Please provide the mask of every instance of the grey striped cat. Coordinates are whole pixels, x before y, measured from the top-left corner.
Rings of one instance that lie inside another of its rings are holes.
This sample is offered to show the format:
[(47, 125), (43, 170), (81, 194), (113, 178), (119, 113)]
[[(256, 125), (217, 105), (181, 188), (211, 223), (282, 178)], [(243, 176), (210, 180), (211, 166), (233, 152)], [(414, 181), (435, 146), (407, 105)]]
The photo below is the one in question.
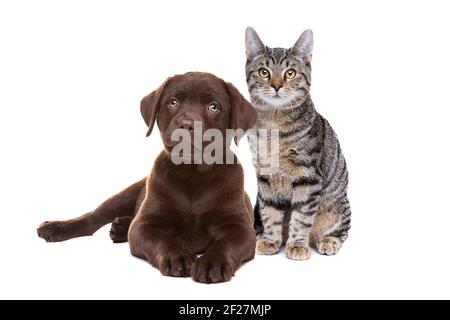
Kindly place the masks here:
[[(296, 260), (307, 260), (310, 256), (312, 246), (322, 255), (333, 255), (337, 253), (346, 239), (350, 228), (351, 212), (347, 196), (348, 174), (345, 160), (336, 135), (328, 122), (315, 109), (309, 93), (311, 82), (311, 63), (313, 43), (313, 35), (311, 30), (304, 31), (293, 47), (289, 49), (266, 47), (253, 29), (249, 27), (246, 31), (246, 53), (247, 57), (246, 70), (247, 81), (252, 103), (258, 112), (258, 117), (255, 129), (279, 129), (279, 165), (273, 174), (264, 176), (261, 165), (264, 159), (258, 159), (256, 170), (258, 177), (258, 194), (255, 209), (255, 227), (258, 234), (257, 253), (265, 255), (278, 253), (282, 244), (286, 243), (286, 257)], [(249, 138), (250, 146), (253, 152), (257, 151), (256, 139)], [(268, 157), (272, 156), (269, 150)]]

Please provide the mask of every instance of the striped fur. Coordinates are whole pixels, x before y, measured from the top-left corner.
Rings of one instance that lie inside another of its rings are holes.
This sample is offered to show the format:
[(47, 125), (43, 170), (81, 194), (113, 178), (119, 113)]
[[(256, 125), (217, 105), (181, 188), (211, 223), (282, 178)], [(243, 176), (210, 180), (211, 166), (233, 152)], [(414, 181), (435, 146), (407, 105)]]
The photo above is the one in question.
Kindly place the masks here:
[[(312, 35), (311, 31), (305, 31), (292, 49), (286, 49), (265, 47), (253, 29), (249, 28), (246, 35), (247, 56), (246, 75), (252, 103), (259, 113), (255, 129), (279, 129), (279, 166), (273, 175), (261, 175), (261, 163), (266, 163), (261, 157), (255, 167), (258, 177), (258, 194), (255, 209), (255, 228), (259, 236), (257, 250), (258, 254), (275, 254), (285, 242), (287, 255), (290, 259), (301, 260), (309, 259), (311, 246), (315, 247), (320, 254), (332, 255), (337, 253), (347, 238), (350, 227), (351, 212), (347, 195), (348, 175), (346, 163), (336, 135), (329, 123), (315, 109), (309, 93), (311, 82), (311, 69)], [(270, 72), (270, 78), (262, 78), (258, 72), (262, 67)], [(290, 69), (296, 70), (296, 76), (290, 80), (283, 74)], [(273, 80), (283, 83), (278, 92), (273, 88)], [(254, 153), (257, 147), (250, 138), (250, 147)]]

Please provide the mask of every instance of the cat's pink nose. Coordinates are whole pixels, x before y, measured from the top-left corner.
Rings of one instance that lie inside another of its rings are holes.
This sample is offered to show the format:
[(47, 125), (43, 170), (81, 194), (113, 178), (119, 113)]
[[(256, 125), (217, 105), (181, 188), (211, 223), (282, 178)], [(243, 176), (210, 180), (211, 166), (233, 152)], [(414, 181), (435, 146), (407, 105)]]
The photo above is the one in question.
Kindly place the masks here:
[(278, 92), (282, 86), (280, 85), (272, 85), (271, 84), (272, 88), (274, 88), (275, 91)]

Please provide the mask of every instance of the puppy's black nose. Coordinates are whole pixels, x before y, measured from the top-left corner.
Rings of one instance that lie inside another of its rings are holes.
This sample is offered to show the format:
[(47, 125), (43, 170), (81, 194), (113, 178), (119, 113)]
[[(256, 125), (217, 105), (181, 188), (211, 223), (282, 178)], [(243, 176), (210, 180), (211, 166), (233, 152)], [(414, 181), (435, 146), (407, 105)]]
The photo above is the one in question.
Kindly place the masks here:
[(194, 131), (194, 122), (191, 120), (181, 120), (179, 126), (180, 129), (186, 129), (184, 130)]
[(276, 85), (272, 85), (271, 84), (272, 88), (274, 88), (275, 91), (278, 92), (282, 86)]

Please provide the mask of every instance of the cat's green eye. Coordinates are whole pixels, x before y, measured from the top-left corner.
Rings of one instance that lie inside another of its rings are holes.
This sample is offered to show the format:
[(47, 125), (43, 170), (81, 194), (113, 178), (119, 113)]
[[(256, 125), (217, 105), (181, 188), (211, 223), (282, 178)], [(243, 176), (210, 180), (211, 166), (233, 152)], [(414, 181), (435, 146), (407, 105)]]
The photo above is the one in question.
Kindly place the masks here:
[(265, 79), (269, 78), (270, 74), (268, 70), (264, 68), (260, 68), (262, 69), (259, 69), (258, 73), (261, 78)]
[(289, 79), (293, 79), (296, 75), (297, 74), (295, 70), (294, 69), (290, 69), (286, 71), (285, 74), (285, 78)]

